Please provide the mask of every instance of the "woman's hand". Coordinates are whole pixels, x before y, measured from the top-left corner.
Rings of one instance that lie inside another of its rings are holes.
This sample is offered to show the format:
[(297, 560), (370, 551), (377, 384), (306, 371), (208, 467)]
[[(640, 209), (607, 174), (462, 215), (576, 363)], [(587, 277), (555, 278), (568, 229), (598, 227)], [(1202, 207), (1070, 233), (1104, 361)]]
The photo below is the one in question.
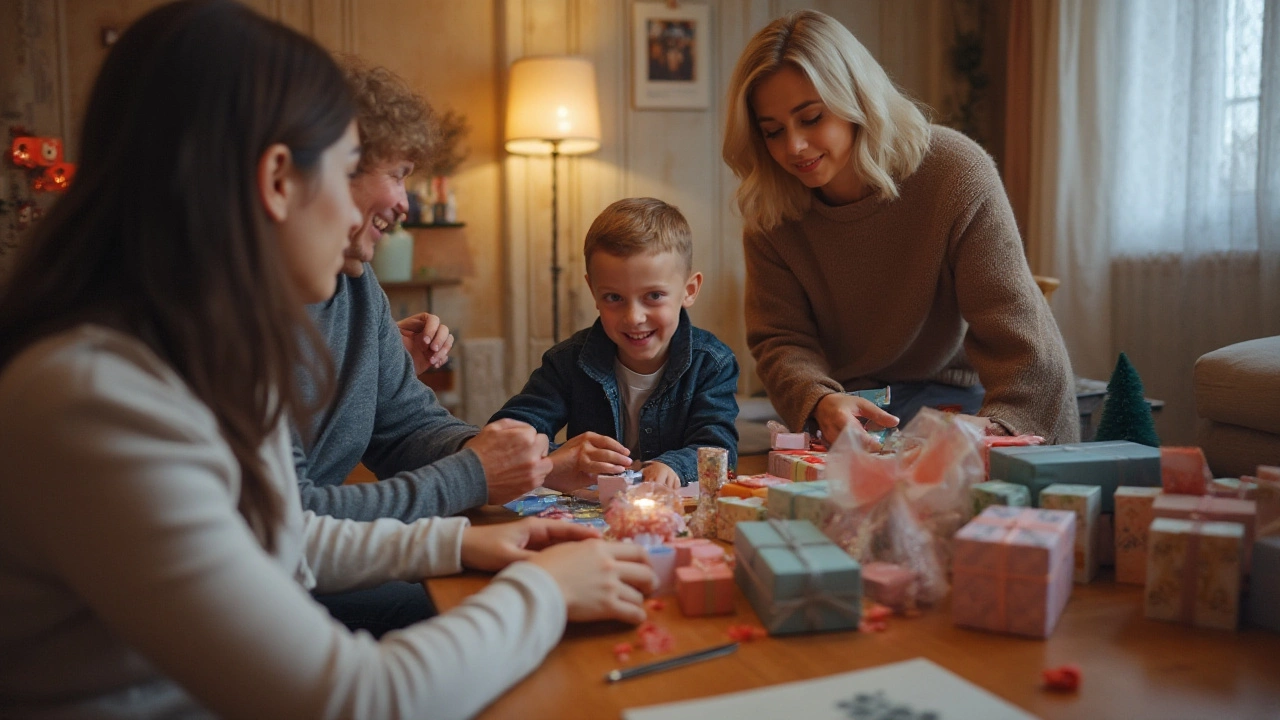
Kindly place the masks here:
[(569, 522), (536, 518), (527, 518), (514, 522), (481, 526), (470, 526), (464, 530), (461, 553), (462, 564), (466, 567), (479, 570), (495, 572), (514, 562), (533, 558), (539, 550), (564, 542), (598, 538), (602, 535), (598, 529)]
[(593, 432), (585, 432), (568, 440), (548, 456), (552, 463), (552, 471), (547, 475), (546, 486), (562, 492), (567, 492), (594, 484), (596, 474), (618, 474), (631, 466), (630, 451), (616, 439)]
[(442, 324), (439, 317), (428, 313), (420, 313), (397, 322), (404, 346), (413, 359), (415, 374), (420, 374), (431, 368), (439, 368), (445, 364), (454, 341), (448, 327)]
[(653, 461), (646, 464), (642, 469), (643, 481), (665, 486), (675, 491), (679, 491), (681, 484), (681, 479), (673, 469), (661, 462)]
[(557, 582), (566, 601), (568, 620), (573, 621), (619, 620), (638, 624), (645, 619), (644, 596), (656, 586), (657, 578), (647, 562), (644, 547), (635, 544), (588, 540), (583, 542), (557, 545), (537, 554), (530, 561), (546, 570)]
[(831, 393), (822, 398), (815, 409), (814, 416), (821, 432), (829, 447), (846, 427), (851, 427), (855, 437), (867, 448), (877, 447), (878, 443), (866, 432), (860, 418), (866, 418), (869, 422), (885, 428), (898, 426), (898, 419), (868, 399), (843, 393)]

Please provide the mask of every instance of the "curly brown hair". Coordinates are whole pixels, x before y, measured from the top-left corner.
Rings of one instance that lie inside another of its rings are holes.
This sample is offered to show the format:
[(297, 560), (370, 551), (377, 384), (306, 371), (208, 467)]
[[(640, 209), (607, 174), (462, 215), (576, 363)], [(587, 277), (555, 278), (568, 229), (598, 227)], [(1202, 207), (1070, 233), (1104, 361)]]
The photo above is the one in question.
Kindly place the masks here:
[(369, 67), (356, 56), (344, 55), (337, 58), (355, 98), (362, 154), (358, 169), (362, 172), (380, 162), (407, 159), (422, 168), (432, 156), (439, 139), (435, 112), (422, 96), (414, 92), (402, 78), (384, 67)]

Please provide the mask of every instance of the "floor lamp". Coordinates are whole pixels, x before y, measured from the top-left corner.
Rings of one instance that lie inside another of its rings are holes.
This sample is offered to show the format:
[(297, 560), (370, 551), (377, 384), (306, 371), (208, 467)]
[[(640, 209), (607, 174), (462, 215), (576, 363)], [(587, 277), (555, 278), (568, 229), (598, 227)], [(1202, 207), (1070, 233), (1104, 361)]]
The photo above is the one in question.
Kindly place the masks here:
[(505, 148), (509, 153), (521, 155), (551, 155), (552, 218), (551, 255), (553, 341), (560, 341), (559, 276), (562, 271), (558, 261), (558, 160), (561, 155), (578, 155), (596, 151), (600, 145), (600, 127), (594, 67), (586, 58), (571, 56), (535, 56), (515, 60), (510, 70), (505, 131)]

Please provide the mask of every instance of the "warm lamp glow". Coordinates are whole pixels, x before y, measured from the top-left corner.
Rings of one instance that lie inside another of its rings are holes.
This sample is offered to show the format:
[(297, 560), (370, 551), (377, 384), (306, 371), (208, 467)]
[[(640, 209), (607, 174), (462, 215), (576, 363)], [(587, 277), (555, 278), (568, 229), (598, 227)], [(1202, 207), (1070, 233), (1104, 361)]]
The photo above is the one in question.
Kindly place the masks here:
[(505, 147), (508, 152), (523, 155), (549, 155), (554, 150), (561, 154), (570, 155), (594, 152), (599, 148), (601, 138), (594, 67), (588, 59), (571, 56), (535, 56), (515, 61), (511, 66), (505, 134)]

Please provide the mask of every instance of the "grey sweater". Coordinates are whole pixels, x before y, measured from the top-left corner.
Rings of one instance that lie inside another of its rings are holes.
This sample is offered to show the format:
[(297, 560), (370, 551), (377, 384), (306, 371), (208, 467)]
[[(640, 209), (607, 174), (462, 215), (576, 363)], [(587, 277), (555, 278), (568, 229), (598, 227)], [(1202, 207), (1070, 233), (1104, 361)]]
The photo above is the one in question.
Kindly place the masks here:
[[(368, 263), (362, 278), (339, 276), (336, 294), (329, 301), (308, 307), (331, 352), (336, 372), (336, 394), (331, 404), (314, 418), (311, 445), (305, 448), (296, 427), (293, 433), (293, 451), (303, 509), (340, 518), (367, 520), (388, 517), (410, 522), (422, 517), (451, 515), (486, 503), (488, 493), (484, 473), (477, 454), (460, 446), (479, 431), (454, 417), (440, 405), (432, 390), (417, 379), (385, 296)], [(361, 460), (381, 481), (344, 486), (345, 479)], [(314, 383), (300, 371), (299, 380), (305, 392), (314, 397)]]

